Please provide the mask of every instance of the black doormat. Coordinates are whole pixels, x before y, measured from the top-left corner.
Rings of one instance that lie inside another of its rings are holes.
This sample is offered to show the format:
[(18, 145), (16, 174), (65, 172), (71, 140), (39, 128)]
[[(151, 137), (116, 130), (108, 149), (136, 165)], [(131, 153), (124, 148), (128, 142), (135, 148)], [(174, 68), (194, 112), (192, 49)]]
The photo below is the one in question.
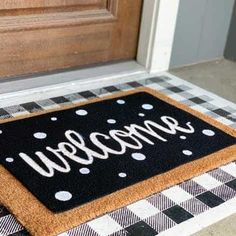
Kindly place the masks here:
[[(221, 150), (225, 150), (225, 161), (232, 158), (232, 147), (236, 142), (234, 131), (213, 124), (195, 114), (167, 102), (165, 98), (155, 96), (153, 91), (146, 90), (94, 102), (80, 106), (26, 118), (11, 122), (0, 124), (1, 136), (1, 153), (0, 157), (1, 165), (25, 187), (34, 197), (53, 214), (76, 208), (108, 195), (169, 171), (215, 153), (216, 155)], [(212, 156), (209, 160), (209, 166), (214, 166)], [(171, 177), (183, 180), (182, 175)], [(224, 163), (224, 156), (221, 155), (221, 159), (220, 163)], [(199, 173), (203, 170), (197, 166), (196, 167)], [(160, 183), (164, 189), (166, 184)], [(20, 198), (13, 200), (21, 202)], [(4, 188), (11, 188), (10, 184)], [(226, 151), (231, 146), (230, 152)]]

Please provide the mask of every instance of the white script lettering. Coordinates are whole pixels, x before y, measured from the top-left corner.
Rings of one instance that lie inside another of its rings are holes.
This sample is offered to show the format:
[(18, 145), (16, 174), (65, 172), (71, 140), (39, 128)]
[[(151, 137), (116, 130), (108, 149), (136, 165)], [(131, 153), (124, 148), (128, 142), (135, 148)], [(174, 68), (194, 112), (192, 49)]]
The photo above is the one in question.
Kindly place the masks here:
[[(190, 122), (186, 122), (186, 127), (181, 127), (176, 119), (168, 116), (162, 116), (161, 119), (165, 126), (160, 125), (153, 121), (149, 120), (144, 121), (144, 126), (133, 124), (124, 127), (125, 130), (110, 130), (109, 135), (96, 132), (91, 133), (89, 137), (93, 145), (99, 149), (101, 153), (88, 148), (82, 136), (77, 132), (72, 130), (68, 130), (65, 132), (65, 136), (68, 142), (62, 142), (58, 144), (56, 149), (50, 147), (46, 147), (46, 151), (58, 158), (58, 162), (56, 163), (48, 158), (44, 153), (39, 151), (35, 152), (36, 155), (46, 168), (45, 169), (29, 156), (22, 152), (19, 155), (25, 163), (26, 163), (37, 172), (44, 177), (53, 177), (55, 170), (59, 172), (66, 173), (70, 172), (71, 168), (66, 158), (82, 165), (89, 165), (93, 163), (95, 158), (104, 160), (109, 158), (109, 154), (118, 155), (122, 155), (126, 152), (127, 148), (135, 150), (139, 150), (143, 148), (143, 142), (154, 146), (154, 142), (149, 138), (153, 137), (163, 142), (167, 142), (167, 139), (162, 136), (164, 133), (174, 135), (178, 132), (190, 134), (194, 133), (194, 129)], [(108, 146), (103, 142), (106, 140), (110, 140), (118, 144), (118, 151)], [(85, 153), (86, 158), (78, 156), (79, 151)], [(158, 131), (162, 133), (158, 135)]]

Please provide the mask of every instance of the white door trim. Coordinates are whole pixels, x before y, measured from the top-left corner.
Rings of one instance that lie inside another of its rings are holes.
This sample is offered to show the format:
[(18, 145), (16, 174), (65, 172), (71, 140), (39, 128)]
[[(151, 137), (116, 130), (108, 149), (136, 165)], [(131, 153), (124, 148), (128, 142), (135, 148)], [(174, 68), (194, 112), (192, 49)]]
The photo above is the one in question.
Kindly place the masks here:
[(176, 25), (177, 17), (179, 6), (180, 0), (144, 0), (143, 5), (143, 10), (141, 23), (140, 34), (138, 49), (137, 58), (137, 62), (145, 67), (150, 73), (154, 73), (168, 70), (169, 69), (172, 50)]
[(46, 75), (39, 75), (26, 78), (18, 78), (12, 82), (7, 80), (0, 84), (0, 107), (10, 106), (19, 103), (23, 103), (35, 100), (43, 100), (51, 97), (62, 96), (66, 94), (76, 93), (79, 92), (124, 83), (140, 79), (147, 78), (149, 75), (143, 66), (139, 65), (136, 61), (130, 61), (128, 62), (122, 62), (109, 65), (105, 65), (77, 70), (68, 71)]

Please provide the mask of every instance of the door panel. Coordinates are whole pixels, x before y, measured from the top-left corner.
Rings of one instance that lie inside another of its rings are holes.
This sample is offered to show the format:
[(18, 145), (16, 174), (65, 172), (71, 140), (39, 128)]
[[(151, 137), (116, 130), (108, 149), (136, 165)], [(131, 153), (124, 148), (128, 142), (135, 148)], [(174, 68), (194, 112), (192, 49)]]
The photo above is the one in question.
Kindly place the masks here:
[(105, 0), (59, 0), (40, 0), (34, 1), (36, 0), (31, 1), (27, 0), (1, 0), (0, 5), (1, 9), (8, 9), (33, 8), (41, 8), (52, 7), (71, 6), (77, 6), (75, 5), (86, 6), (90, 5), (97, 6), (103, 6), (107, 4), (107, 1)]
[(0, 15), (18, 15), (23, 13), (24, 14), (30, 14), (50, 12), (66, 11), (71, 10), (78, 10), (99, 9), (105, 8), (109, 5), (109, 1), (105, 0), (35, 0), (31, 1), (27, 0), (2, 0), (0, 3)]
[(126, 0), (23, 0), (0, 0), (0, 77), (12, 76), (73, 67), (101, 62), (105, 62), (120, 59), (130, 59), (135, 58), (137, 45), (142, 0), (136, 0), (135, 1)]

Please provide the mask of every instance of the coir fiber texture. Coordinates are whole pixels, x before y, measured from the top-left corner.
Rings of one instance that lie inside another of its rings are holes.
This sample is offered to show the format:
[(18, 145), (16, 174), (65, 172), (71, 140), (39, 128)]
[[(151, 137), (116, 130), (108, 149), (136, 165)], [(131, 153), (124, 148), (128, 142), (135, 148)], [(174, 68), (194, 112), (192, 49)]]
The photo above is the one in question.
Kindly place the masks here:
[(5, 121), (0, 124), (1, 140), (0, 173), (1, 177), (0, 188), (0, 200), (33, 235), (55, 235), (104, 213), (123, 206), (175, 184), (207, 171), (220, 165), (236, 159), (236, 132), (204, 115), (192, 110), (181, 104), (174, 101), (167, 97), (149, 89), (143, 88), (129, 92), (125, 92), (101, 99), (96, 99), (81, 105), (50, 112), (37, 114), (19, 119)]

